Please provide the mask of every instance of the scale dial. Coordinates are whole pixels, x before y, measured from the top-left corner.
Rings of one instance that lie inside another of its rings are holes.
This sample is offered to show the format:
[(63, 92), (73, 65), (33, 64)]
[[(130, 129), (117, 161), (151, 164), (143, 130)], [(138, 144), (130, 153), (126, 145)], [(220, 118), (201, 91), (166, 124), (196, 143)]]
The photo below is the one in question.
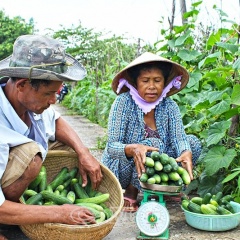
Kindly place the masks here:
[(170, 221), (170, 219), (168, 211), (164, 206), (158, 203), (159, 202), (151, 201), (153, 202), (148, 202), (140, 206), (136, 214), (136, 223), (141, 232), (148, 236), (158, 236), (162, 234), (168, 228)]

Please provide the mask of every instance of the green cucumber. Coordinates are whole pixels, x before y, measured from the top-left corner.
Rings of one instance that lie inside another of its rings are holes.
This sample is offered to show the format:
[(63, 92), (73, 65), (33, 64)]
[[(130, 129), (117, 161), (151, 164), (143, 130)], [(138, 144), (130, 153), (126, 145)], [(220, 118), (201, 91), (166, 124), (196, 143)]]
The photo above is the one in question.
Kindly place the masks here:
[(145, 162), (145, 166), (150, 167), (154, 167), (154, 160), (152, 158), (148, 157), (146, 157)]
[(111, 218), (113, 214), (112, 210), (108, 208), (104, 208), (104, 212), (106, 216), (106, 220), (107, 219)]
[(49, 185), (52, 187), (53, 191), (60, 185), (64, 183), (66, 180), (70, 178), (69, 174), (68, 173), (68, 169), (67, 167), (63, 167), (60, 171), (54, 178)]
[(161, 182), (168, 182), (169, 178), (168, 174), (163, 172), (160, 172), (159, 174), (161, 178)]
[(42, 200), (43, 197), (41, 193), (37, 193), (37, 194), (32, 196), (26, 200), (26, 204), (34, 205), (38, 205), (38, 202)]
[(177, 172), (170, 172), (168, 175), (170, 180), (174, 181), (178, 181), (181, 177), (180, 176)]
[(148, 177), (147, 173), (142, 173), (142, 175), (140, 177), (140, 181), (143, 182), (147, 182), (148, 178)]
[(110, 195), (109, 193), (103, 193), (105, 194), (101, 194), (101, 195), (90, 198), (86, 198), (78, 199), (75, 200), (75, 203), (95, 203), (97, 204), (105, 202), (109, 199)]
[(165, 165), (169, 163), (169, 156), (167, 154), (163, 153), (160, 155), (160, 160), (163, 165)]
[(188, 207), (189, 211), (196, 213), (202, 213), (201, 208), (202, 207), (197, 204), (191, 201), (189, 201)]
[(40, 172), (42, 177), (40, 182), (39, 185), (39, 192), (40, 192), (46, 189), (47, 185), (47, 176), (46, 167), (42, 165)]
[(150, 157), (155, 161), (159, 161), (160, 159), (160, 155), (158, 151), (152, 151)]
[(68, 204), (72, 204), (72, 201), (70, 200), (66, 197), (59, 195), (54, 194), (56, 193), (52, 193), (46, 190), (45, 190), (41, 192), (43, 199), (47, 200), (48, 201), (52, 201), (56, 203), (58, 205)]
[(155, 184), (156, 182), (155, 178), (154, 177), (150, 177), (149, 179), (148, 177), (147, 183), (150, 184)]
[(199, 205), (203, 204), (202, 203), (202, 200), (204, 200), (200, 197), (193, 197), (192, 196), (191, 201)]
[(24, 196), (30, 197), (35, 195), (39, 192), (37, 192), (31, 189), (26, 189), (24, 192)]
[(153, 176), (154, 180), (155, 178), (155, 183), (158, 184), (161, 182), (161, 178), (159, 174), (155, 173)]
[(189, 206), (189, 200), (185, 199), (183, 201), (182, 199), (181, 205), (183, 208), (184, 209), (189, 211), (188, 204)]
[(183, 174), (182, 172), (181, 177), (185, 185), (189, 185), (191, 181), (190, 175), (189, 174), (187, 170), (183, 168)]
[(155, 161), (154, 165), (154, 169), (157, 171), (161, 171), (163, 168), (163, 166), (160, 161)]
[(212, 195), (211, 193), (206, 193), (204, 197), (203, 196), (202, 204), (208, 204), (210, 202)]
[(99, 211), (104, 211), (104, 209), (100, 204), (92, 203), (88, 203), (90, 202), (86, 203), (75, 203), (75, 205), (81, 206), (85, 207), (83, 206), (90, 207), (91, 207)]
[(74, 191), (70, 191), (68, 192), (66, 197), (73, 203), (75, 202), (76, 196), (75, 192)]
[(201, 212), (204, 214), (209, 215), (218, 215), (218, 214), (214, 209), (213, 211), (212, 207), (205, 204), (203, 204), (199, 207), (201, 208)]
[(217, 207), (217, 212), (221, 215), (227, 215), (232, 214), (232, 212), (225, 208), (220, 206)]
[(170, 173), (172, 170), (172, 166), (168, 163), (169, 164), (165, 164), (163, 167), (163, 171), (166, 173)]
[(97, 224), (103, 222), (106, 218), (106, 216), (104, 212), (100, 212), (100, 217), (96, 219), (96, 222)]
[(78, 182), (73, 185), (73, 186), (76, 196), (81, 199), (85, 198), (89, 198), (89, 197), (84, 188), (83, 188)]

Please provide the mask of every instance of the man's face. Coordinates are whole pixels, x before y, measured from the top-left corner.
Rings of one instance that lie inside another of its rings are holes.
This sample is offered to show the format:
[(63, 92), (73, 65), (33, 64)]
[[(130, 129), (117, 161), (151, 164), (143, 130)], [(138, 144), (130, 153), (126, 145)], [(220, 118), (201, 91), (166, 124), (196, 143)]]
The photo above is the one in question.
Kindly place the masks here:
[(21, 91), (18, 92), (18, 100), (21, 105), (27, 110), (29, 110), (37, 114), (40, 114), (52, 104), (55, 104), (56, 100), (56, 93), (61, 85), (63, 83), (59, 81), (53, 81), (48, 85), (43, 85), (41, 84), (38, 89), (33, 88), (30, 83), (28, 79), (22, 79), (19, 81), (22, 81), (21, 87)]

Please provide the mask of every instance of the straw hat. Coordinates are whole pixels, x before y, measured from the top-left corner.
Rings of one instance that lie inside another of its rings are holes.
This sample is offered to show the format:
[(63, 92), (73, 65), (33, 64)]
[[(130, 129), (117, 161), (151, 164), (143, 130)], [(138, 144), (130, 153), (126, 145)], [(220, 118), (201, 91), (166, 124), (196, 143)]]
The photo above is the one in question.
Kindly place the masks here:
[[(86, 71), (84, 67), (74, 58), (70, 55), (65, 53), (65, 50), (62, 44), (55, 39), (46, 36), (36, 35), (24, 35), (17, 38), (14, 44), (13, 49), (13, 54), (0, 62), (0, 77), (15, 77), (33, 79), (38, 79), (58, 81), (78, 81), (83, 79), (86, 75)], [(7, 78), (3, 78), (3, 80)]]
[[(174, 77), (178, 76), (182, 76), (181, 83), (181, 89), (173, 88), (168, 92), (167, 96), (170, 96), (182, 90), (187, 84), (189, 80), (189, 75), (186, 69), (177, 63), (157, 55), (149, 52), (145, 52), (126, 66), (126, 67), (119, 72), (117, 73), (112, 82), (112, 87), (113, 91), (117, 94), (117, 89), (119, 82), (120, 78), (124, 78), (128, 81), (129, 77), (126, 70), (127, 70), (132, 67), (143, 63), (159, 61), (160, 62), (167, 62), (172, 63), (172, 69), (168, 79), (167, 80), (165, 85), (167, 85)], [(119, 93), (120, 94), (130, 90), (126, 87), (123, 87)]]

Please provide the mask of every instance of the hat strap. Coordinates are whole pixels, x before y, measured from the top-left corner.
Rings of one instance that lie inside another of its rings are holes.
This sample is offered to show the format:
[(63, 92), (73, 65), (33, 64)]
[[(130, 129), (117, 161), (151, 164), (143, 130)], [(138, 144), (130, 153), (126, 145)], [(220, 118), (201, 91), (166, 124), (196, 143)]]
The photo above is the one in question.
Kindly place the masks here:
[(161, 101), (165, 98), (167, 94), (171, 89), (173, 87), (180, 89), (181, 85), (181, 80), (182, 76), (177, 76), (164, 88), (160, 97), (154, 102), (148, 103), (150, 102), (145, 101), (138, 93), (137, 89), (135, 88), (130, 84), (128, 82), (126, 79), (122, 78), (119, 80), (119, 84), (116, 92), (118, 94), (124, 85), (128, 87), (130, 91), (130, 93), (132, 97), (135, 102), (144, 113), (146, 114), (156, 107), (159, 103)]
[(65, 61), (63, 61), (61, 62), (51, 63), (47, 64), (35, 65), (31, 66), (29, 70), (29, 81), (31, 81), (31, 75), (34, 68), (45, 67), (51, 66), (64, 65), (69, 66), (74, 65)]

